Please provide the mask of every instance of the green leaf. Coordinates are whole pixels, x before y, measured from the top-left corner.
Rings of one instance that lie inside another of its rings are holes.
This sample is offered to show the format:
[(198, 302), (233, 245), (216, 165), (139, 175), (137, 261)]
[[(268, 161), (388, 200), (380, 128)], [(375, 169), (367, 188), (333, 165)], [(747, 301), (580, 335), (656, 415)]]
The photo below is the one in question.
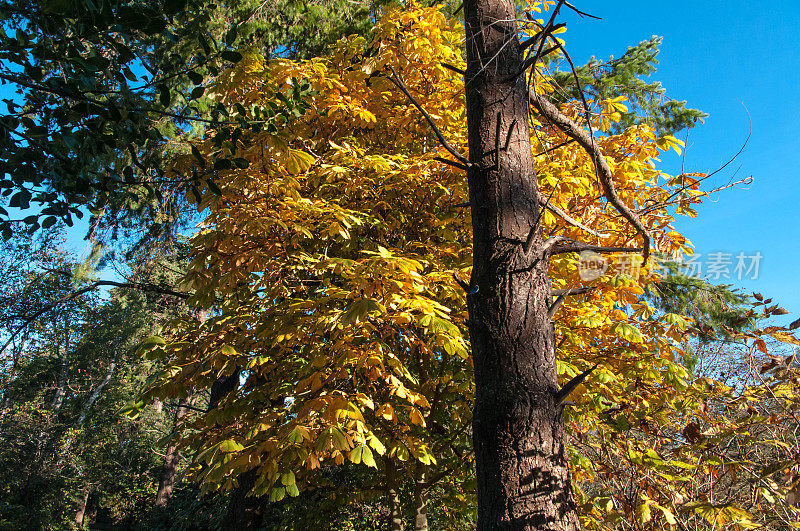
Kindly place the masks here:
[(226, 344), (221, 347), (220, 351), (221, 351), (223, 355), (228, 356), (236, 356), (238, 353), (235, 348), (227, 344)]
[(22, 209), (27, 209), (29, 206), (29, 202), (32, 195), (26, 190), (21, 190), (12, 196), (9, 202), (9, 206)]
[(235, 42), (238, 35), (238, 26), (232, 26), (230, 30), (226, 33), (225, 37), (225, 41), (226, 45), (231, 46)]
[(232, 168), (232, 164), (231, 160), (227, 159), (218, 159), (214, 161), (214, 170), (228, 170)]
[(171, 96), (169, 88), (164, 84), (158, 86), (159, 92), (159, 100), (162, 106), (169, 107), (171, 100)]
[(180, 12), (185, 9), (187, 2), (186, 0), (165, 0), (164, 5), (164, 12), (169, 15), (174, 15)]
[(277, 502), (281, 500), (285, 497), (286, 493), (286, 487), (275, 487), (270, 491), (269, 500), (271, 502)]
[(211, 53), (211, 48), (207, 39), (202, 33), (198, 35), (198, 40), (205, 54), (208, 55)]
[(218, 448), (220, 452), (229, 453), (241, 451), (244, 447), (239, 443), (231, 439), (223, 441), (219, 444)]
[(195, 87), (191, 92), (191, 96), (190, 94), (191, 99), (197, 99), (203, 96), (203, 95), (205, 91), (205, 87), (203, 86), (197, 86), (199, 87)]
[(222, 58), (228, 61), (235, 63), (239, 62), (243, 57), (241, 53), (233, 51), (225, 50), (220, 53)]
[(362, 446), (361, 462), (366, 465), (373, 468), (377, 468), (372, 452), (368, 446)]
[(652, 518), (650, 503), (646, 502), (639, 505), (636, 509), (636, 516), (638, 521), (642, 523), (648, 523)]
[(348, 459), (355, 464), (361, 463), (362, 454), (363, 452), (364, 446), (360, 445), (352, 449), (348, 455)]
[(206, 163), (205, 159), (199, 150), (195, 145), (191, 145), (190, 147), (192, 154), (202, 167), (205, 167)]
[(612, 325), (610, 329), (612, 333), (613, 333), (624, 339), (634, 343), (643, 343), (644, 338), (639, 330), (630, 324), (622, 322), (617, 322)]
[(200, 73), (193, 71), (189, 71), (187, 75), (192, 83), (196, 85), (200, 85), (203, 81), (203, 77)]
[(220, 196), (223, 195), (223, 194), (221, 190), (218, 186), (212, 179), (208, 179), (209, 180), (206, 180), (207, 187), (208, 186), (210, 191), (216, 195)]

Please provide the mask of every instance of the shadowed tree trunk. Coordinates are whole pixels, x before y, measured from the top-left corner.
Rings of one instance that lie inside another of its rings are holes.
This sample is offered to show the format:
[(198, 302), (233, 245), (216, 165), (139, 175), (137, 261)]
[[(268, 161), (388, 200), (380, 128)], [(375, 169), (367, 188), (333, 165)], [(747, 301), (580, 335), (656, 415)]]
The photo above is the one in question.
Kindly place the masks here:
[(90, 493), (90, 488), (88, 484), (87, 484), (84, 489), (82, 498), (79, 504), (78, 510), (76, 511), (75, 522), (78, 526), (82, 526), (84, 521), (86, 511), (89, 499)]
[[(254, 469), (242, 474), (237, 480), (237, 485), (232, 491), (223, 525), (225, 530), (257, 529), (262, 527), (263, 519), (263, 513), (267, 500), (262, 496), (257, 497), (247, 496), (258, 478), (258, 470)], [(209, 402), (209, 410), (217, 408), (222, 399), (237, 388), (239, 384), (240, 373), (238, 371), (229, 376), (218, 378), (212, 385)]]
[(552, 295), (548, 274), (549, 256), (539, 227), (540, 209), (531, 148), (528, 115), (528, 94), (524, 75), (519, 75), (523, 64), (523, 52), (518, 39), (514, 0), (468, 0), (464, 2), (467, 52), (466, 93), (470, 167), (468, 172), (474, 243), (473, 271), (468, 299), (470, 337), (475, 366), (476, 394), (473, 424), (478, 488), (478, 530), (579, 530), (566, 461), (562, 408), (556, 399), (557, 388), (554, 327), (547, 310)]
[(389, 521), (389, 531), (404, 531), (404, 524), (402, 512), (402, 504), (397, 484), (397, 471), (394, 463), (388, 455), (384, 457), (387, 494), (390, 508)]
[[(180, 453), (177, 447), (174, 443), (170, 443), (167, 448), (164, 459), (155, 503), (155, 507), (166, 507), (174, 489), (177, 477), (177, 471), (180, 460)], [(174, 430), (182, 423), (183, 419), (189, 411), (189, 407), (193, 405), (194, 401), (194, 397), (180, 399), (177, 406), (173, 427)]]
[[(170, 443), (166, 451), (163, 463), (155, 504), (156, 507), (166, 507), (174, 489), (177, 478), (177, 469), (180, 462), (180, 453), (175, 445)], [(177, 405), (173, 427), (173, 431), (180, 425), (183, 419), (189, 412), (196, 400), (196, 396), (190, 396), (187, 398), (180, 399)], [(196, 311), (196, 316), (201, 324), (205, 322), (209, 311), (200, 309)]]
[(232, 491), (223, 527), (225, 531), (237, 531), (247, 529), (261, 529), (263, 520), (263, 512), (267, 500), (262, 496), (256, 497), (247, 495), (254, 486), (259, 475), (257, 469), (252, 469), (238, 477), (238, 485)]

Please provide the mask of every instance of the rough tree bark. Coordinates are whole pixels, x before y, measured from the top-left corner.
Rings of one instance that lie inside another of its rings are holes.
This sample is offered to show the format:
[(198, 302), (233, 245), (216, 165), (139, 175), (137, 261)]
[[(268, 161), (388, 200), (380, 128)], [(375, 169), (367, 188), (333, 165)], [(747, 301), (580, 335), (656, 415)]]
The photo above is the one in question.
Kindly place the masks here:
[(467, 71), (465, 77), (469, 151), (468, 176), (474, 240), (473, 270), (468, 298), (470, 337), (475, 367), (476, 393), (473, 427), (477, 471), (479, 530), (580, 530), (574, 504), (566, 459), (562, 407), (558, 405), (554, 326), (547, 312), (552, 293), (548, 276), (549, 250), (542, 237), (539, 221), (541, 210), (533, 164), (528, 117), (528, 95), (525, 76), (520, 74), (524, 59), (517, 32), (514, 0), (465, 0), (464, 5), (466, 33)]
[[(167, 448), (163, 461), (161, 474), (155, 502), (155, 507), (166, 507), (174, 489), (177, 478), (177, 470), (180, 460), (180, 453), (175, 445), (171, 443)], [(191, 396), (179, 400), (174, 418), (173, 431), (179, 426), (194, 404), (197, 397)], [(202, 323), (206, 321), (208, 314), (207, 310), (197, 310), (196, 315), (197, 319)]]
[(83, 495), (79, 504), (78, 510), (76, 511), (75, 522), (79, 527), (83, 526), (86, 511), (88, 503), (91, 490), (88, 484), (84, 488)]

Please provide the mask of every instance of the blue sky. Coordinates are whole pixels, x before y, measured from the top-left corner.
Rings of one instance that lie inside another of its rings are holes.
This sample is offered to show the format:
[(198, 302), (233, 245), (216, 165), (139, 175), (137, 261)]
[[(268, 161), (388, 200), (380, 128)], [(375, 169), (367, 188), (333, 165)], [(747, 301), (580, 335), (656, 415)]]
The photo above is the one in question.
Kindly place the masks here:
[[(795, 320), (800, 316), (800, 171), (796, 155), (800, 152), (798, 82), (800, 78), (800, 48), (796, 42), (800, 19), (800, 0), (781, 0), (764, 3), (738, 0), (653, 2), (581, 0), (573, 4), (603, 20), (580, 19), (572, 13), (564, 13), (568, 26), (564, 38), (576, 64), (583, 64), (593, 55), (599, 58), (622, 55), (628, 47), (657, 34), (664, 38), (655, 79), (662, 81), (667, 94), (709, 114), (707, 121), (690, 131), (685, 170), (707, 172), (716, 169), (738, 151), (748, 134), (748, 111), (753, 131), (744, 153), (717, 177), (712, 185), (724, 185), (735, 171), (738, 179), (752, 175), (755, 182), (745, 188), (723, 191), (700, 207), (698, 218), (678, 220), (677, 228), (691, 239), (699, 253), (721, 252), (753, 254), (759, 250), (763, 256), (757, 281), (733, 282), (750, 291), (758, 291), (779, 302), (792, 313), (780, 322)], [(670, 174), (680, 173), (680, 159), (673, 155), (663, 157), (663, 169)]]

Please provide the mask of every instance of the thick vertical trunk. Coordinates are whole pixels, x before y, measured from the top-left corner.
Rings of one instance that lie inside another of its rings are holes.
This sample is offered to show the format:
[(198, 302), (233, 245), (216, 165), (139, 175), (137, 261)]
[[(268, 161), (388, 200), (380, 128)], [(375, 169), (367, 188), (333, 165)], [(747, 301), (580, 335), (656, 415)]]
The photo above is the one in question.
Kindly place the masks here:
[(429, 466), (417, 461), (415, 471), (414, 500), (414, 511), (415, 517), (414, 519), (415, 531), (428, 531), (427, 507), (428, 497), (428, 487), (427, 485)]
[[(468, 296), (470, 337), (475, 367), (476, 395), (473, 425), (478, 487), (478, 530), (579, 530), (565, 457), (565, 437), (561, 408), (554, 399), (557, 391), (554, 328), (547, 311), (551, 299), (548, 266), (539, 225), (540, 210), (530, 142), (527, 89), (524, 76), (518, 75), (523, 62), (513, 0), (468, 0), (464, 3), (467, 53), (466, 94), (470, 164), (468, 172), (474, 241), (472, 284), (479, 291)], [(524, 250), (531, 235), (529, 253)]]
[[(155, 502), (155, 507), (166, 507), (174, 489), (177, 477), (177, 471), (181, 456), (176, 445), (170, 442), (165, 454)], [(173, 426), (173, 432), (182, 422), (184, 417), (188, 414), (190, 409), (194, 404), (196, 397), (190, 395), (188, 398), (180, 399), (177, 406)], [(196, 317), (201, 324), (205, 322), (208, 315), (208, 311), (203, 309), (196, 310)]]
[(385, 467), (387, 494), (390, 510), (388, 526), (390, 531), (404, 531), (404, 522), (402, 512), (402, 504), (397, 484), (396, 469), (394, 463), (390, 457), (384, 455), (384, 461)]
[[(258, 478), (258, 470), (254, 469), (247, 472), (238, 478), (237, 485), (231, 492), (224, 523), (224, 530), (255, 529), (262, 527), (264, 508), (267, 502), (266, 496), (247, 496)], [(222, 399), (237, 388), (239, 384), (240, 373), (238, 371), (229, 376), (217, 378), (210, 391), (209, 410), (217, 408)]]
[[(180, 453), (177, 447), (174, 443), (170, 443), (165, 453), (155, 504), (156, 507), (166, 507), (176, 484), (177, 472), (180, 461)], [(176, 410), (173, 429), (177, 428), (181, 423), (189, 411), (189, 406), (193, 405), (193, 397), (180, 399)]]

